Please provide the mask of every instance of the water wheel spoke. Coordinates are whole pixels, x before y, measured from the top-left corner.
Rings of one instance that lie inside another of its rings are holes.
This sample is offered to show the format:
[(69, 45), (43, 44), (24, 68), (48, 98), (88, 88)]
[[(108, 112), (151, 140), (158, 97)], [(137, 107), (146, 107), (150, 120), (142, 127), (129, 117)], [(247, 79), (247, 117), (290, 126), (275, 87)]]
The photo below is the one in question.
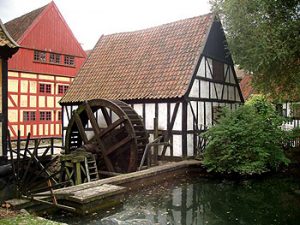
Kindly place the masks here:
[(108, 133), (120, 125), (126, 120), (122, 117), (123, 118), (120, 118), (111, 124), (106, 128), (100, 132), (99, 136), (101, 137)]
[(106, 108), (104, 107), (102, 107), (100, 108), (106, 122), (106, 123), (108, 127), (112, 122), (109, 114)]
[(76, 124), (81, 137), (82, 137), (82, 141), (85, 143), (89, 142), (88, 141), (87, 134), (86, 136), (85, 130), (79, 115), (76, 113), (74, 113), (74, 117), (75, 121)]
[(112, 146), (105, 152), (107, 156), (108, 155), (112, 153), (121, 147), (126, 144), (133, 139), (132, 138), (131, 136), (130, 136), (128, 136), (126, 137), (117, 143)]
[(85, 108), (88, 118), (89, 119), (93, 130), (95, 134), (95, 135), (99, 135), (100, 131), (100, 129), (96, 119), (93, 112), (92, 111), (91, 107), (87, 104), (86, 103)]

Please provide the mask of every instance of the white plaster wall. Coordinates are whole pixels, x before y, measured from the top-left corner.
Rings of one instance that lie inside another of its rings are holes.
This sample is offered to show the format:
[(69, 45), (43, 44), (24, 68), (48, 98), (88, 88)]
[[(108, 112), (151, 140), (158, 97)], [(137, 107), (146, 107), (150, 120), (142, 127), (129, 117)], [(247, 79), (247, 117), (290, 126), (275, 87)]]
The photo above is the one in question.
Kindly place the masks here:
[[(97, 120), (97, 122), (100, 128), (104, 128), (107, 127), (107, 124), (104, 117), (102, 112), (100, 108), (96, 113), (93, 114), (96, 116)], [(110, 110), (108, 109), (106, 109), (109, 114)], [(116, 118), (113, 118), (114, 122)], [(117, 117), (117, 115), (113, 115), (116, 117)], [(97, 113), (97, 117), (96, 115)]]
[[(112, 112), (111, 113), (112, 122), (114, 122), (120, 118), (116, 113)], [(100, 122), (104, 124), (105, 124), (105, 120), (104, 122)], [(99, 117), (98, 119), (100, 119)], [(101, 112), (101, 114), (102, 114), (102, 113)], [(102, 115), (102, 117), (103, 117), (103, 116)]]
[(194, 149), (193, 136), (195, 135), (191, 134), (187, 134), (187, 156), (193, 156), (194, 154)]
[[(207, 78), (212, 78), (212, 76), (210, 70), (212, 71), (213, 73), (212, 68), (213, 70), (212, 63), (212, 59), (207, 58), (207, 64), (206, 69), (207, 67), (206, 72)], [(210, 67), (210, 69), (208, 68)]]
[(167, 103), (159, 103), (158, 106), (158, 129), (163, 130), (167, 130)]
[(229, 100), (234, 100), (235, 97), (234, 88), (233, 86), (228, 86), (229, 92)]
[(192, 97), (199, 98), (199, 80), (195, 79), (190, 92), (189, 95), (189, 97)]
[(223, 100), (228, 100), (228, 86), (226, 85), (224, 85), (223, 98)]
[(155, 129), (154, 128), (153, 123), (155, 115), (155, 104), (153, 103), (148, 103), (146, 104), (145, 105), (145, 123), (146, 129), (151, 130)]
[(135, 111), (136, 111), (139, 116), (143, 117), (143, 104), (134, 104), (133, 107)]
[(176, 156), (180, 156), (181, 158), (182, 154), (182, 136), (180, 135), (173, 135), (173, 155)]
[(198, 123), (200, 129), (200, 125), (204, 125), (204, 102), (198, 102)]
[(197, 72), (196, 76), (201, 77), (205, 77), (205, 60), (206, 59), (202, 58), (199, 68)]
[(218, 99), (221, 99), (222, 95), (223, 85), (215, 83), (217, 84), (215, 84), (216, 88), (217, 94)]
[(235, 94), (236, 96), (235, 97), (236, 101), (241, 101), (240, 95), (239, 94), (238, 89), (239, 88), (235, 87)]
[(235, 81), (233, 73), (231, 66), (229, 69), (230, 75), (230, 83), (235, 84)]
[(209, 98), (209, 83), (210, 82), (201, 80), (200, 83), (200, 97), (203, 98)]
[[(192, 104), (188, 104), (187, 111), (187, 130), (193, 130), (194, 126), (193, 127), (194, 123), (194, 117), (192, 111), (193, 108), (193, 110), (195, 114), (196, 117), (197, 111), (197, 103), (198, 102), (194, 101), (189, 102)], [(192, 107), (192, 110), (191, 108)]]
[(70, 116), (71, 114), (71, 109), (70, 111), (71, 107), (69, 106), (64, 106), (63, 109), (63, 127), (67, 127), (69, 122), (69, 118), (67, 116), (67, 112), (66, 112), (67, 110)]
[(206, 125), (211, 125), (212, 123), (212, 106), (210, 102), (206, 102), (205, 105), (206, 103)]
[[(182, 129), (182, 104), (181, 102), (178, 108), (177, 114), (173, 128), (173, 130), (181, 131)], [(175, 103), (173, 103), (170, 105), (171, 111), (171, 118), (172, 116), (174, 111)]]
[(209, 98), (213, 99), (216, 99), (217, 98), (216, 91), (214, 83), (211, 83), (210, 88), (211, 89), (210, 92), (211, 97)]

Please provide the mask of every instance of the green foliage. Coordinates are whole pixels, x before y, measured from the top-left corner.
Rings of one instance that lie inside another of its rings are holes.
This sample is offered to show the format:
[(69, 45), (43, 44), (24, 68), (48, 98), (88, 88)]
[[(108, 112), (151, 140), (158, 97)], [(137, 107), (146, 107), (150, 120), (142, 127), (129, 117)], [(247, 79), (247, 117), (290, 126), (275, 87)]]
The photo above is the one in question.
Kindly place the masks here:
[(300, 88), (300, 68), (299, 64), (300, 46), (300, 5), (299, 0), (217, 0), (210, 0), (213, 10), (219, 14), (224, 26), (230, 50), (236, 63), (243, 69), (249, 72), (253, 73), (253, 79), (255, 87), (260, 91), (264, 93), (268, 93), (276, 97), (287, 98), (299, 98)]
[(238, 173), (243, 175), (250, 174), (259, 174), (278, 168), (282, 163), (286, 165), (290, 162), (285, 156), (283, 152), (282, 145), (287, 139), (286, 133), (279, 128), (284, 119), (277, 115), (275, 111), (269, 103), (264, 104), (265, 99), (262, 98), (258, 99), (253, 99), (247, 104), (238, 108), (236, 111), (232, 112), (225, 108), (224, 117), (221, 117), (218, 124), (210, 128), (203, 136), (208, 140), (208, 144), (205, 150), (203, 163), (207, 167), (208, 171), (212, 171), (224, 173)]

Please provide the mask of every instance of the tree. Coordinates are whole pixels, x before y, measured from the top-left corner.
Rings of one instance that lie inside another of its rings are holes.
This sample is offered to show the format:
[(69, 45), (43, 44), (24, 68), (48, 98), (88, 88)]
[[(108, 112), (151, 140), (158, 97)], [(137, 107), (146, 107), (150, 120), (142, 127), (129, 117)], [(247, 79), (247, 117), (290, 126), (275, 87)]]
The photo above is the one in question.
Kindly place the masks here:
[(213, 10), (218, 13), (223, 23), (227, 38), (228, 44), (234, 60), (241, 68), (253, 75), (253, 81), (255, 88), (265, 94), (270, 94), (274, 97), (291, 98), (299, 100), (300, 96), (300, 14), (300, 5), (299, 0), (210, 0)]
[(282, 164), (288, 165), (289, 161), (284, 154), (282, 144), (288, 141), (288, 134), (279, 128), (284, 119), (278, 115), (272, 105), (263, 97), (256, 97), (247, 104), (239, 107), (237, 110), (232, 112), (227, 109), (217, 124), (204, 133), (204, 137), (208, 142), (204, 152), (204, 157), (203, 164), (207, 167), (208, 171), (213, 171), (223, 173), (236, 173), (244, 175), (251, 174), (259, 174), (276, 169)]

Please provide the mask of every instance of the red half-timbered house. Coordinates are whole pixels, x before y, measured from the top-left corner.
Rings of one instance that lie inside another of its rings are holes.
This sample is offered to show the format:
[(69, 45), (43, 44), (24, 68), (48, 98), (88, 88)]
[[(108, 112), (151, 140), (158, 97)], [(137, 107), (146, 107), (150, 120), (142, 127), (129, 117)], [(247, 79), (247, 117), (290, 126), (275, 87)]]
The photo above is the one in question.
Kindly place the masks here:
[(25, 137), (29, 131), (33, 137), (61, 136), (61, 108), (58, 102), (67, 89), (79, 69), (86, 58), (86, 54), (78, 42), (62, 16), (54, 2), (52, 1), (47, 5), (8, 22), (5, 25), (12, 36), (20, 46), (19, 52), (13, 56), (8, 65), (8, 124), (13, 138), (17, 136), (17, 130), (21, 130), (21, 136)]

